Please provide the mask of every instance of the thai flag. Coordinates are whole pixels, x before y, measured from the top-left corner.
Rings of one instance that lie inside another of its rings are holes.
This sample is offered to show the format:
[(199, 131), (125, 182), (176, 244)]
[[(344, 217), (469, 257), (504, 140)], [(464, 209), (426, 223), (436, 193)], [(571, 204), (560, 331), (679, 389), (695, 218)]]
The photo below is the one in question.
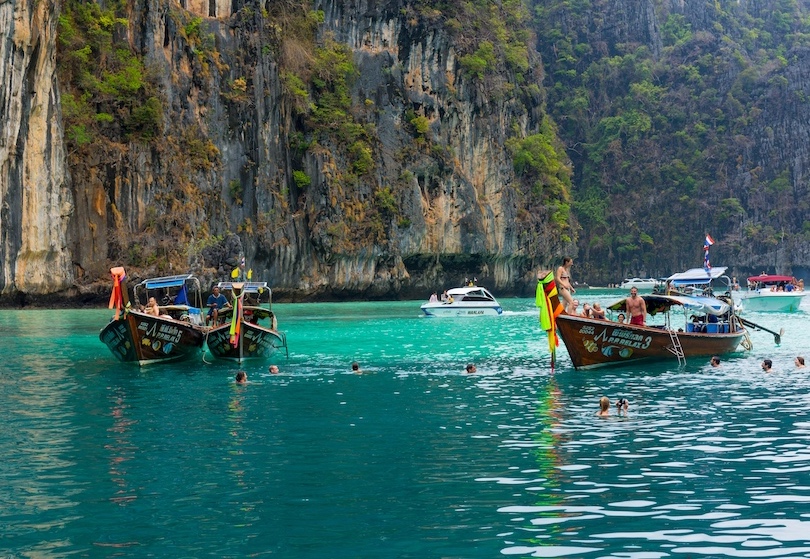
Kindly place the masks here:
[(710, 269), (711, 267), (709, 257), (709, 249), (715, 242), (708, 233), (705, 238), (704, 245), (704, 269)]

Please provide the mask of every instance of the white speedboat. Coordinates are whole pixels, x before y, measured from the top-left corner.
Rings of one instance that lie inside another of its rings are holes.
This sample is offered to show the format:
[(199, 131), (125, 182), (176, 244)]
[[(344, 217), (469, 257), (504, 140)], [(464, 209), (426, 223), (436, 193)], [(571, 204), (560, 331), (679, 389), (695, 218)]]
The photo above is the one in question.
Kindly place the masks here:
[(622, 289), (629, 290), (635, 286), (639, 291), (644, 290), (652, 290), (659, 285), (659, 281), (654, 278), (637, 278), (624, 279), (619, 287)]
[(788, 276), (763, 274), (763, 275), (748, 277), (748, 289), (744, 291), (736, 291), (731, 294), (735, 300), (740, 302), (744, 310), (749, 311), (782, 312), (792, 312), (798, 310), (802, 300), (806, 293), (802, 290), (798, 290), (795, 278)]
[(471, 286), (451, 289), (447, 291), (448, 297), (446, 301), (429, 302), (424, 304), (420, 307), (426, 316), (439, 317), (497, 316), (503, 313), (502, 307), (488, 290), (479, 286)]

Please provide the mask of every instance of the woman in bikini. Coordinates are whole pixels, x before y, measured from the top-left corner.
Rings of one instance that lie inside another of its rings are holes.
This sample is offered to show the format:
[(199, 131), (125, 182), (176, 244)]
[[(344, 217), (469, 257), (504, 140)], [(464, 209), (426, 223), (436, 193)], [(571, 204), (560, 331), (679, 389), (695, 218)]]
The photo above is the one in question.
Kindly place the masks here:
[(576, 292), (572, 286), (570, 280), (570, 269), (573, 263), (573, 259), (569, 257), (564, 257), (562, 265), (556, 270), (556, 283), (560, 297), (564, 300), (565, 312), (570, 314), (573, 300), (572, 294)]

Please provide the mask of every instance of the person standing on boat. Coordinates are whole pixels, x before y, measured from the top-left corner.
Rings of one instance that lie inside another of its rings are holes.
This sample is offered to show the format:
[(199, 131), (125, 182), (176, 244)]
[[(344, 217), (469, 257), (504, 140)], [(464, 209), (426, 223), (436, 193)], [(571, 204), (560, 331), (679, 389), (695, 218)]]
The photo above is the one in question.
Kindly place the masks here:
[(646, 317), (646, 304), (643, 298), (638, 296), (638, 290), (636, 287), (632, 287), (630, 291), (630, 296), (626, 298), (625, 302), (627, 311), (630, 315), (630, 324), (644, 326)]
[(218, 313), (221, 308), (231, 307), (231, 306), (226, 297), (220, 293), (220, 288), (217, 286), (213, 286), (212, 292), (207, 301), (207, 307), (209, 308), (208, 315), (209, 321), (213, 321), (216, 325), (218, 321)]
[(437, 292), (433, 292), (430, 297), (429, 300), (430, 303), (434, 303), (438, 302)]
[(562, 265), (558, 267), (555, 276), (556, 285), (560, 296), (564, 301), (565, 312), (570, 314), (574, 312), (571, 307), (573, 302), (573, 295), (576, 291), (571, 284), (570, 270), (573, 264), (573, 259), (569, 257), (564, 257)]

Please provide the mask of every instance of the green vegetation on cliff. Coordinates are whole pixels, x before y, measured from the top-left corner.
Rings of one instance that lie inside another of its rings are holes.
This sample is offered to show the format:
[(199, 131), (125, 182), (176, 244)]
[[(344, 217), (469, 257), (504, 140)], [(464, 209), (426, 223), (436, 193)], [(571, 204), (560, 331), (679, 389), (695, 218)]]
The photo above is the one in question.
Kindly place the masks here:
[(655, 14), (646, 14), (640, 6), (635, 13), (607, 12), (604, 5), (588, 0), (544, 0), (534, 2), (540, 49), (547, 72), (548, 104), (575, 165), (574, 212), (581, 225), (580, 260), (591, 277), (608, 281), (641, 272), (657, 275), (700, 264), (702, 236), (708, 231), (719, 240), (713, 261), (731, 265), (747, 264), (744, 259), (758, 254), (763, 261), (776, 246), (804, 236), (807, 194), (797, 204), (793, 187), (798, 179), (789, 159), (766, 158), (754, 148), (781, 123), (765, 118), (765, 111), (778, 115), (778, 107), (808, 103), (791, 83), (785, 68), (798, 62), (810, 38), (810, 16), (795, 0), (780, 0), (761, 7), (735, 2), (717, 2), (670, 12), (669, 3), (654, 1)]
[(116, 28), (127, 26), (127, 20), (117, 15), (125, 11), (126, 1), (105, 2), (104, 7), (93, 2), (66, 0), (63, 5), (59, 21), (59, 67), (63, 88), (62, 99), (66, 133), (69, 148), (76, 149), (93, 142), (99, 136), (116, 139), (124, 137), (146, 142), (158, 136), (162, 127), (163, 108), (153, 81), (149, 77), (142, 60), (132, 52), (128, 46), (115, 36)]

